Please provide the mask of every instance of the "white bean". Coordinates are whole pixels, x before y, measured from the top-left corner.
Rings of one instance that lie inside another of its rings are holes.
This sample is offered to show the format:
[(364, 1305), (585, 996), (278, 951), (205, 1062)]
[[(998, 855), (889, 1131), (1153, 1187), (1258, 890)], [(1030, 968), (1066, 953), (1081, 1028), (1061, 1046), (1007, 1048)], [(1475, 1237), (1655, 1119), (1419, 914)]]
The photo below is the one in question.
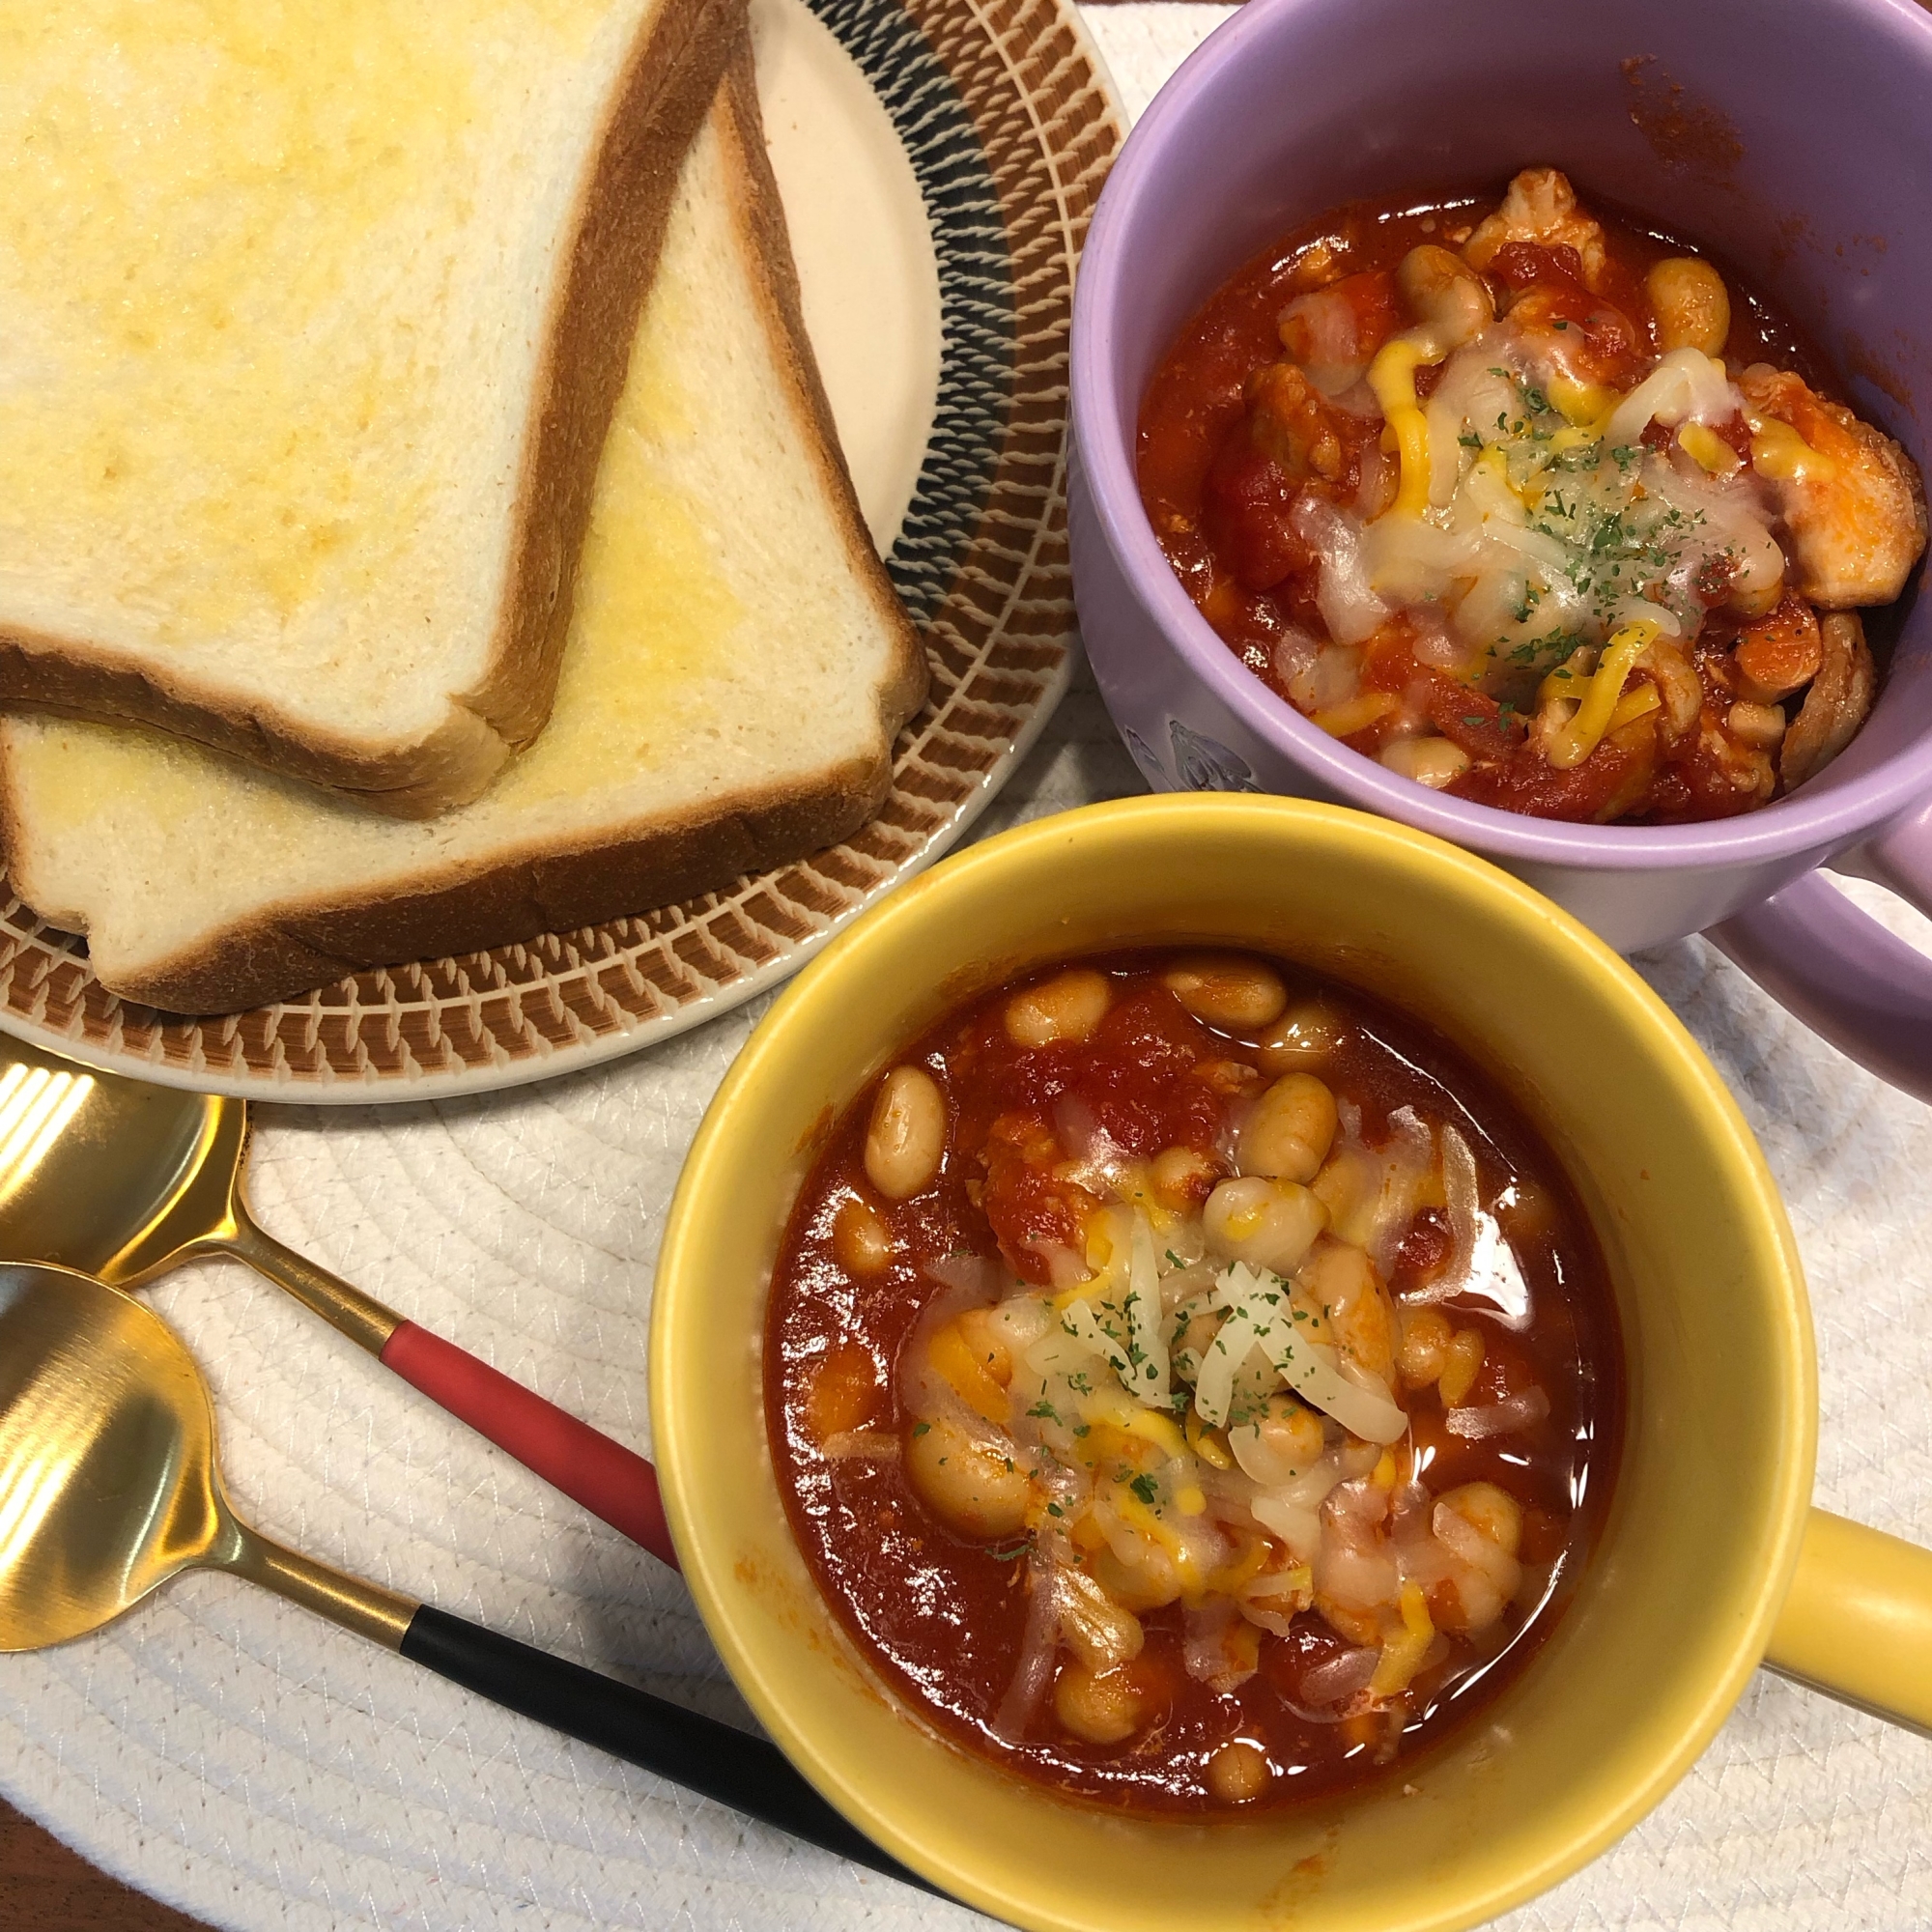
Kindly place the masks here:
[(1336, 1049), (1347, 1030), (1347, 1024), (1338, 1013), (1319, 1001), (1305, 1001), (1288, 1011), (1262, 1037), (1258, 1058), (1264, 1073), (1278, 1075), (1319, 1064)]
[(1310, 1073), (1293, 1072), (1279, 1079), (1263, 1094), (1241, 1129), (1237, 1162), (1242, 1175), (1259, 1175), (1305, 1183), (1314, 1179), (1327, 1157), (1337, 1128), (1337, 1106), (1329, 1087)]
[(1436, 244), (1423, 243), (1410, 250), (1397, 267), (1397, 284), (1411, 311), (1428, 331), (1438, 358), (1481, 332), (1494, 318), (1493, 302), (1482, 278), (1459, 256)]
[(1730, 327), (1730, 302), (1721, 275), (1708, 263), (1694, 258), (1668, 258), (1656, 263), (1646, 275), (1646, 289), (1656, 317), (1658, 345), (1661, 354), (1689, 346), (1714, 357), (1722, 355)]
[(1511, 1494), (1493, 1483), (1477, 1480), (1447, 1492), (1436, 1498), (1437, 1505), (1458, 1514), (1506, 1555), (1514, 1558), (1520, 1549), (1522, 1524), (1521, 1505)]
[(1287, 1004), (1287, 991), (1278, 974), (1261, 961), (1235, 953), (1200, 952), (1176, 959), (1159, 977), (1187, 1011), (1213, 1027), (1246, 1033), (1266, 1027), (1281, 1014)]
[(1245, 1804), (1259, 1798), (1266, 1789), (1273, 1774), (1268, 1759), (1260, 1747), (1247, 1740), (1236, 1739), (1223, 1744), (1210, 1756), (1208, 1767), (1208, 1782), (1214, 1796), (1225, 1804)]
[(1320, 1415), (1293, 1396), (1283, 1393), (1270, 1396), (1261, 1416), (1252, 1422), (1231, 1426), (1226, 1433), (1230, 1448), (1243, 1472), (1264, 1487), (1279, 1487), (1299, 1478), (1319, 1462), (1325, 1448), (1325, 1435)]
[(1059, 1572), (1061, 1638), (1090, 1671), (1099, 1673), (1133, 1660), (1144, 1647), (1144, 1629), (1134, 1613), (1115, 1603), (1093, 1577), (1078, 1570), (1064, 1569)]
[(869, 1275), (882, 1272), (892, 1260), (894, 1249), (893, 1235), (881, 1216), (861, 1197), (853, 1194), (838, 1209), (834, 1222), (833, 1242), (835, 1258), (849, 1274)]
[(1469, 755), (1448, 739), (1432, 733), (1391, 741), (1378, 756), (1383, 767), (1433, 789), (1444, 788), (1467, 770), (1471, 762)]
[(1112, 1004), (1112, 985), (1104, 975), (1091, 969), (1073, 968), (1010, 998), (1004, 1011), (1005, 1032), (1016, 1045), (1037, 1049), (1059, 1040), (1084, 1041), (1098, 1026)]
[(895, 1066), (883, 1082), (871, 1112), (865, 1151), (865, 1169), (873, 1185), (890, 1200), (904, 1200), (923, 1190), (937, 1175), (945, 1147), (947, 1122), (944, 1099), (932, 1075), (916, 1065)]
[(1487, 1352), (1481, 1332), (1472, 1328), (1463, 1328), (1456, 1331), (1445, 1352), (1445, 1363), (1437, 1378), (1437, 1390), (1445, 1409), (1463, 1406), (1482, 1369)]
[(1327, 1210), (1306, 1186), (1261, 1176), (1223, 1180), (1209, 1195), (1203, 1210), (1204, 1232), (1211, 1249), (1228, 1258), (1287, 1276), (1293, 1273), (1327, 1224)]
[(1193, 1213), (1224, 1172), (1223, 1165), (1213, 1158), (1191, 1148), (1176, 1146), (1164, 1150), (1151, 1161), (1149, 1180), (1157, 1202), (1172, 1211)]
[(1437, 1380), (1447, 1363), (1449, 1347), (1453, 1338), (1453, 1326), (1447, 1316), (1437, 1308), (1423, 1306), (1403, 1309), (1400, 1315), (1400, 1338), (1397, 1360), (1406, 1386), (1420, 1387)]
[(949, 1525), (971, 1537), (986, 1539), (1010, 1535), (1024, 1527), (1031, 1488), (1028, 1475), (1015, 1460), (972, 1437), (956, 1422), (943, 1416), (924, 1423), (915, 1423), (906, 1444), (903, 1467), (919, 1493)]
[(1054, 1709), (1062, 1724), (1076, 1736), (1093, 1743), (1109, 1744), (1122, 1742), (1140, 1727), (1143, 1701), (1126, 1670), (1120, 1668), (1096, 1674), (1076, 1663), (1062, 1670), (1054, 1690)]

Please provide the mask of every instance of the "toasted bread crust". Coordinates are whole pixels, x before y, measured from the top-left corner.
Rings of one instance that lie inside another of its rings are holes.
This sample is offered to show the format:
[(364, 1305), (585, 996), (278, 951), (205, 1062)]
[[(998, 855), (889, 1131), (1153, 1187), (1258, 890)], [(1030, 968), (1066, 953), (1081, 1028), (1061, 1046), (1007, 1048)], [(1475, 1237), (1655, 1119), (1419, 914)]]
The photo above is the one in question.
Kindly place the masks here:
[(735, 134), (732, 151), (741, 164), (733, 183), (742, 196), (740, 237), (755, 253), (753, 283), (766, 298), (765, 321), (776, 354), (785, 369), (795, 404), (812, 426), (815, 460), (828, 497), (836, 506), (856, 574), (862, 577), (876, 607), (898, 635), (899, 650), (881, 681), (877, 696), (887, 753), (898, 731), (926, 700), (930, 675), (923, 647), (879, 559), (864, 521), (805, 323), (797, 272), (777, 183), (766, 147), (753, 57), (748, 43), (727, 67), (723, 88)]
[(570, 592), (601, 453), (627, 366), (629, 348), (658, 257), (683, 156), (710, 106), (730, 51), (744, 37), (746, 0), (668, 0), (648, 34), (641, 36), (616, 91), (579, 211), (577, 238), (560, 297), (550, 319), (536, 408), (528, 420), (518, 490), (517, 543), (488, 668), (478, 686), (452, 696), (444, 722), (427, 737), (384, 747), (334, 734), (101, 647), (97, 642), (0, 625), (0, 700), (13, 707), (148, 724), (342, 793), (395, 816), (422, 818), (473, 799), (548, 718), (570, 615)]
[(727, 812), (700, 807), (671, 819), (656, 819), (640, 838), (620, 831), (578, 849), (509, 856), (482, 872), (355, 904), (290, 905), (220, 933), (206, 947), (112, 987), (121, 997), (177, 1013), (242, 1011), (305, 992), (369, 965), (469, 953), (587, 926), (685, 898), (836, 842), (864, 823), (878, 803), (867, 765), (853, 765), (810, 790), (780, 787), (736, 799)]
[[(601, 832), (582, 844), (507, 850), (485, 867), (454, 867), (382, 895), (350, 901), (319, 898), (277, 905), (139, 975), (110, 981), (119, 996), (180, 1013), (228, 1012), (270, 1004), (369, 966), (476, 952), (597, 923), (723, 887), (743, 873), (765, 870), (840, 840), (866, 822), (890, 789), (892, 747), (899, 729), (924, 700), (928, 679), (923, 650), (872, 547), (845, 469), (803, 321), (796, 273), (763, 139), (749, 42), (741, 27), (720, 98), (737, 201), (735, 230), (753, 254), (753, 285), (770, 293), (762, 316), (793, 407), (816, 450), (820, 479), (843, 529), (848, 560), (897, 640), (877, 687), (879, 736), (873, 753), (829, 769), (810, 781), (774, 784)], [(0, 837), (9, 855), (24, 853), (9, 760), (0, 755)], [(12, 884), (31, 905), (36, 902), (35, 882), (16, 871)]]

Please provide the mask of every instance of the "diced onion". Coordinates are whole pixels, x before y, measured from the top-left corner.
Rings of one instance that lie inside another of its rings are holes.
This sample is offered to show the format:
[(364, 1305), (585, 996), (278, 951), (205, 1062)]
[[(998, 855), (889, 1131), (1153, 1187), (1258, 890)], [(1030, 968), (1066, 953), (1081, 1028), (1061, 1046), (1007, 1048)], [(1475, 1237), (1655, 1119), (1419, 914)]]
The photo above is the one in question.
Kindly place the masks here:
[(897, 1436), (886, 1430), (871, 1427), (837, 1432), (825, 1437), (820, 1451), (827, 1460), (896, 1460), (900, 1453), (900, 1443)]
[(1037, 1707), (1051, 1678), (1060, 1623), (1060, 1608), (1055, 1565), (1036, 1555), (1029, 1572), (1030, 1596), (1028, 1613), (1014, 1672), (993, 1719), (992, 1731), (1005, 1742), (1017, 1745)]
[(1710, 424), (1725, 420), (1737, 412), (1739, 402), (1720, 365), (1696, 349), (1685, 347), (1666, 354), (1652, 372), (1612, 411), (1604, 437), (1612, 448), (1635, 444), (1652, 419), (1673, 428), (1690, 418)]
[(1010, 1278), (999, 1264), (985, 1258), (963, 1252), (951, 1254), (926, 1265), (925, 1272), (959, 1296), (973, 1298), (969, 1301), (949, 1300), (952, 1308), (988, 1303), (1000, 1293)]
[(1317, 605), (1330, 635), (1338, 643), (1352, 644), (1363, 642), (1387, 619), (1390, 611), (1371, 586), (1361, 554), (1362, 525), (1326, 499), (1310, 493), (1301, 494), (1289, 517), (1290, 526), (1321, 557)]
[(1303, 1674), (1299, 1687), (1303, 1698), (1313, 1704), (1332, 1707), (1346, 1702), (1366, 1687), (1375, 1673), (1380, 1655), (1378, 1647), (1367, 1647), (1348, 1651), (1312, 1667)]
[(1282, 1541), (1299, 1562), (1311, 1561), (1320, 1548), (1322, 1535), (1316, 1508), (1285, 1503), (1274, 1497), (1264, 1495), (1253, 1498), (1250, 1508), (1256, 1521)]
[(1450, 1407), (1445, 1414), (1445, 1425), (1450, 1433), (1469, 1440), (1483, 1439), (1527, 1428), (1544, 1419), (1549, 1412), (1548, 1400), (1541, 1388), (1533, 1389), (1492, 1406)]
[(1446, 1215), (1450, 1225), (1452, 1248), (1446, 1265), (1433, 1282), (1405, 1295), (1406, 1304), (1418, 1305), (1444, 1301), (1463, 1292), (1468, 1282), (1477, 1235), (1476, 1218), (1479, 1207), (1478, 1176), (1474, 1158), (1464, 1139), (1451, 1123), (1445, 1122), (1439, 1132)]
[(1677, 615), (1666, 608), (1649, 599), (1633, 596), (1619, 601), (1609, 611), (1605, 620), (1607, 631), (1613, 633), (1639, 619), (1652, 623), (1660, 634), (1675, 639), (1683, 636), (1683, 626)]

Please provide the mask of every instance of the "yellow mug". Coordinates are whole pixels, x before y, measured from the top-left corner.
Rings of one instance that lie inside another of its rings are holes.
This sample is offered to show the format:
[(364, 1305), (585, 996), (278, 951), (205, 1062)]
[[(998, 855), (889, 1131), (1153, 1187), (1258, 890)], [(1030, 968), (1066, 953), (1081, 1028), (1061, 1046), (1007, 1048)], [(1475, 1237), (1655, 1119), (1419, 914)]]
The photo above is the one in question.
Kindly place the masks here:
[[(965, 1902), (1038, 1932), (1166, 1932), (1292, 1924), (1300, 1932), (1444, 1932), (1498, 1914), (1581, 1866), (1654, 1805), (1702, 1750), (1761, 1661), (1906, 1723), (1932, 1727), (1932, 1553), (1809, 1508), (1817, 1421), (1809, 1313), (1788, 1221), (1760, 1151), (1720, 1080), (1678, 1022), (1628, 965), (1565, 913), (1482, 860), (1386, 820), (1284, 798), (1199, 795), (1132, 800), (1041, 820), (959, 855), (876, 907), (798, 979), (755, 1031), (715, 1098), (683, 1172), (658, 1266), (651, 1348), (652, 1432), (672, 1531), (698, 1606), (735, 1682), (784, 1750), (834, 1804), (903, 1861)], [(896, 1051), (945, 1010), (1037, 962), (1129, 943), (1208, 940), (1281, 953), (1387, 997), (1459, 1042), (1523, 1106), (1574, 1179), (1609, 1264), (1623, 1326), (1630, 1414), (1611, 1509), (1576, 1597), (1523, 1672), (1486, 1709), (1378, 1784), (1335, 1798), (1209, 1824), (1133, 1820), (1044, 1795), (946, 1742), (889, 1694), (821, 1598), (789, 1534), (765, 1437), (760, 1357), (771, 1267), (788, 1210), (827, 1122)]]

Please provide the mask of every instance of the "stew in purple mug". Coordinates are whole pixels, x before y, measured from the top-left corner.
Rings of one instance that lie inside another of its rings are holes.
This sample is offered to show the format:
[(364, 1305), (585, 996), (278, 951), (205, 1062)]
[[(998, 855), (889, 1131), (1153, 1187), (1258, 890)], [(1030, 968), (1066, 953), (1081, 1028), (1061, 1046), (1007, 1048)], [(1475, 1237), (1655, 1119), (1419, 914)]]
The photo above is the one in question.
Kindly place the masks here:
[(1928, 467), (1932, 441), (1932, 18), (1908, 0), (1818, 0), (1801, 10), (1747, 0), (1624, 0), (1557, 9), (1534, 0), (1251, 0), (1171, 78), (1124, 145), (1094, 217), (1076, 292), (1072, 350), (1074, 445), (1069, 515), (1076, 594), (1085, 644), (1114, 720), (1151, 784), (1164, 789), (1244, 789), (1315, 795), (1396, 817), (1484, 854), (1554, 898), (1625, 952), (1701, 930), (1818, 1033), (1883, 1077), (1932, 1100), (1932, 964), (1818, 876), (1821, 865), (1875, 878), (1932, 913), (1932, 615), (1913, 587), (1884, 625), (1896, 636), (1874, 713), (1836, 762), (1788, 797), (1742, 817), (1667, 827), (1593, 826), (1528, 818), (1446, 796), (1401, 778), (1331, 739), (1245, 668), (1194, 608), (1157, 545), (1134, 475), (1137, 416), (1151, 373), (1181, 325), (1235, 269), (1273, 239), (1347, 200), (1504, 181), (1523, 165), (1544, 164), (1733, 261), (1826, 350), (1858, 409)]

